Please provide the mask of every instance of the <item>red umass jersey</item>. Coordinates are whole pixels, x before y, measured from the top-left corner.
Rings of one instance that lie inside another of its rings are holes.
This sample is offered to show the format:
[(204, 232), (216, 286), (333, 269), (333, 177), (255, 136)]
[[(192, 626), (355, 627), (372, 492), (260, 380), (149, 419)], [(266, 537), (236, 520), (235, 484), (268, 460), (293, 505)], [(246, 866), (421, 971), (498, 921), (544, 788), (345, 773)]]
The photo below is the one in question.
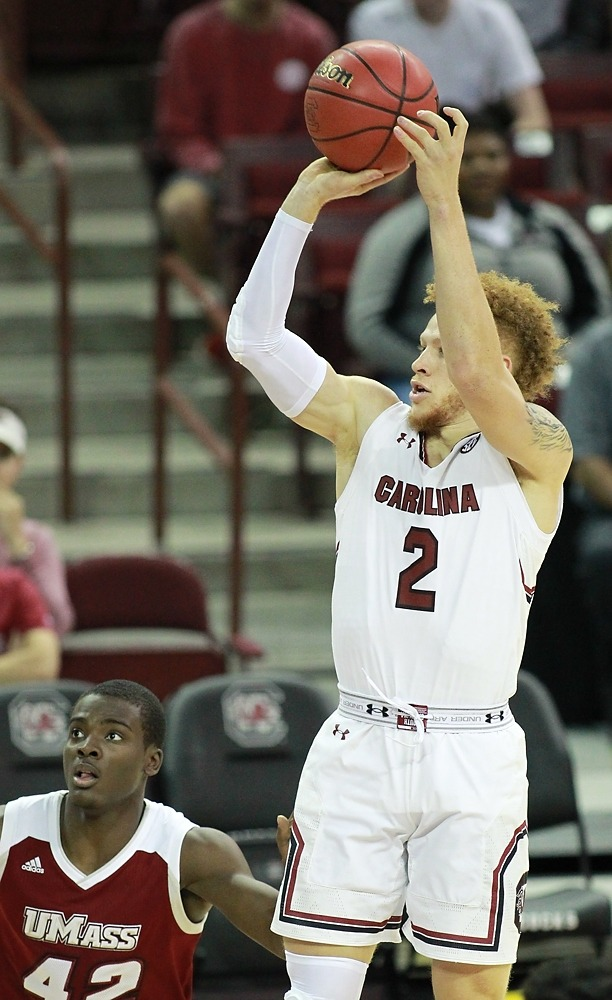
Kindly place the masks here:
[(204, 923), (192, 923), (185, 914), (180, 894), (179, 863), (183, 837), (194, 825), (170, 807), (147, 800), (144, 815), (130, 843), (98, 871), (85, 875), (74, 867), (63, 852), (59, 832), (60, 805), (65, 791), (26, 797), (7, 803), (0, 845), (0, 994), (3, 1000), (23, 1000), (24, 996), (56, 1000), (183, 1000), (191, 999), (193, 955)]
[(225, 139), (242, 135), (306, 133), (303, 108), (304, 94), (311, 74), (338, 43), (329, 24), (299, 4), (287, 2), (282, 5), (278, 23), (269, 30), (255, 31), (247, 29), (227, 17), (219, 0), (211, 0), (186, 11), (172, 22), (164, 39), (155, 118), (159, 145), (172, 162), (182, 169), (206, 172), (217, 171), (221, 165), (220, 147)]

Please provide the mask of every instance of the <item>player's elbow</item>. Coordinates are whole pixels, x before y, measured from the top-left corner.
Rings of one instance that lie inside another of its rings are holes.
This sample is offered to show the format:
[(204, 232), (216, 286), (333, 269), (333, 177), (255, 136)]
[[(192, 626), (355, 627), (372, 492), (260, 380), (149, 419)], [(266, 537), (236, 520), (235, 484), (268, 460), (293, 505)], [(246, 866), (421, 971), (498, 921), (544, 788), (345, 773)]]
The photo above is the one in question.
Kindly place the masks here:
[(244, 287), (238, 295), (231, 311), (226, 330), (226, 346), (232, 358), (250, 370), (263, 355), (273, 354), (281, 345), (285, 334), (284, 325), (275, 323), (269, 309), (259, 303), (256, 311)]
[(226, 330), (226, 344), (228, 351), (233, 359), (238, 361), (240, 357), (238, 330), (237, 303), (235, 303), (231, 311)]
[(245, 307), (244, 294), (241, 290), (231, 310), (226, 329), (226, 344), (228, 351), (233, 359), (238, 362), (244, 364), (247, 356), (249, 347), (252, 342), (256, 342), (256, 337), (249, 336), (248, 321), (248, 312)]

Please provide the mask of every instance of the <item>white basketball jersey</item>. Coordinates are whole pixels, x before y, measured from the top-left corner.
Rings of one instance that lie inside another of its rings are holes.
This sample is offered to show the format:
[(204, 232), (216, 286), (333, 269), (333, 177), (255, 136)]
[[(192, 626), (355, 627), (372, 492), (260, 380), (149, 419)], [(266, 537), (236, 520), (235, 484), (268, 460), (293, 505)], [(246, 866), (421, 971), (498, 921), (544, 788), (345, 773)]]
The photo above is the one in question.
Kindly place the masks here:
[(408, 424), (409, 407), (399, 402), (380, 414), (365, 434), (352, 474), (336, 504), (337, 560), (332, 601), (332, 643), (339, 686), (347, 691), (420, 705), (474, 707), (503, 704), (514, 692), (525, 640), (528, 614), (540, 565), (554, 534), (539, 530), (508, 460), (478, 432), (460, 440), (441, 464), (431, 469), (421, 458), (422, 439)]

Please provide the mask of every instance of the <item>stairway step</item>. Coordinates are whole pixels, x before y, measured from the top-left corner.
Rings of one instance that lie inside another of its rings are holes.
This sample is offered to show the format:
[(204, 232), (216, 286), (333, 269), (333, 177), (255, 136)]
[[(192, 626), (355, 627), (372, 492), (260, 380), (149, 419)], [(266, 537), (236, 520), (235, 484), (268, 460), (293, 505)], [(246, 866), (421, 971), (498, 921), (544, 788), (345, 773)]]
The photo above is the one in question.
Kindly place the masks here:
[[(75, 350), (85, 352), (152, 351), (156, 306), (156, 289), (152, 276), (132, 279), (85, 280), (73, 282), (71, 300), (74, 328)], [(56, 353), (57, 292), (53, 282), (24, 281), (0, 286), (0, 327), (3, 333), (3, 356)], [(203, 328), (205, 321), (198, 306), (185, 290), (175, 283), (171, 290), (171, 311), (177, 322), (177, 337), (181, 337), (181, 324), (190, 319)]]
[(29, 74), (27, 82), (27, 93), (31, 102), (65, 142), (84, 143), (111, 143), (135, 141), (146, 135), (150, 127), (153, 79), (148, 65), (120, 63), (116, 65), (71, 66), (54, 70), (39, 69)]
[[(152, 432), (153, 360), (150, 349), (148, 353), (129, 353), (80, 354), (75, 357), (72, 368), (74, 432), (76, 436)], [(59, 420), (57, 360), (53, 355), (29, 355), (26, 365), (21, 355), (6, 356), (0, 369), (0, 394), (20, 407), (26, 420), (33, 444), (55, 432)], [(227, 376), (201, 347), (201, 336), (194, 343), (196, 348), (179, 356), (170, 373), (173, 383), (213, 427), (226, 433), (231, 415), (230, 387)], [(292, 425), (271, 404), (254, 378), (248, 376), (243, 382), (249, 399), (250, 431), (274, 428), (287, 431)], [(170, 433), (184, 426), (170, 412), (167, 425)]]
[[(75, 511), (80, 518), (125, 515), (147, 516), (152, 511), (154, 454), (151, 434), (112, 434), (95, 436), (78, 436), (74, 447), (73, 462)], [(168, 437), (166, 486), (169, 511), (177, 513), (204, 514), (229, 511), (231, 503), (231, 484), (229, 471), (220, 468), (215, 458), (185, 431), (177, 431)], [(248, 510), (291, 513), (300, 510), (296, 464), (296, 444), (287, 433), (258, 434), (246, 443), (244, 455), (245, 481), (245, 503)], [(54, 517), (59, 509), (59, 456), (55, 439), (33, 439), (28, 450), (28, 459), (20, 485), (30, 515), (46, 520)], [(313, 438), (308, 448), (309, 496), (317, 509), (333, 505), (333, 451), (325, 441)]]
[[(329, 596), (335, 558), (335, 530), (333, 516), (330, 510), (313, 521), (295, 515), (250, 513), (245, 516), (243, 531), (244, 586), (247, 593), (264, 590), (282, 592), (321, 591)], [(230, 587), (230, 568), (232, 544), (230, 517), (226, 514), (199, 516), (173, 514), (168, 520), (162, 551), (190, 561), (198, 568), (211, 591), (228, 594)], [(76, 559), (89, 555), (115, 553), (151, 553), (158, 551), (151, 521), (141, 517), (117, 516), (79, 519), (68, 524), (56, 521), (51, 522), (61, 551), (67, 560)], [(282, 615), (277, 622), (282, 627)]]
[[(102, 279), (151, 278), (155, 268), (157, 229), (151, 213), (143, 210), (120, 210), (80, 213), (73, 216), (70, 232), (71, 244), (70, 269), (74, 279)], [(47, 282), (53, 284), (49, 263), (33, 251), (16, 228), (0, 227), (0, 268), (7, 281), (16, 283)]]
[[(101, 318), (109, 314), (113, 316), (125, 316), (150, 319), (154, 314), (154, 283), (150, 277), (133, 279), (107, 279), (76, 281), (73, 286), (73, 303), (76, 316)], [(4, 322), (13, 316), (43, 319), (52, 311), (55, 303), (55, 286), (53, 282), (34, 282), (25, 281), (13, 283), (10, 289), (0, 289), (0, 319)], [(172, 305), (180, 315), (198, 315), (198, 308), (192, 297), (180, 286), (174, 285), (172, 292)]]
[(142, 150), (138, 143), (98, 145), (69, 145), (72, 182), (71, 191), (71, 207), (74, 212), (107, 210), (116, 211), (121, 209), (150, 211), (152, 203), (152, 188), (150, 178), (144, 164)]
[[(326, 570), (311, 589), (280, 591), (263, 587), (259, 589), (251, 588), (245, 591), (241, 605), (241, 631), (263, 646), (264, 656), (250, 665), (250, 672), (287, 671), (303, 672), (311, 679), (324, 684), (332, 699), (337, 700), (337, 681), (333, 667), (330, 633), (331, 629), (330, 594)], [(221, 636), (231, 631), (231, 609), (229, 596), (221, 590), (210, 593), (211, 623)]]
[[(93, 396), (104, 398), (108, 407), (109, 399), (115, 396), (129, 395), (141, 400), (148, 385), (152, 370), (152, 360), (150, 355), (130, 351), (117, 352), (113, 351), (103, 355), (92, 355), (82, 354), (75, 356), (73, 364), (75, 387), (85, 401)], [(57, 359), (49, 353), (39, 353), (27, 358), (27, 364), (19, 357), (13, 356), (3, 357), (3, 363), (0, 369), (0, 392), (5, 395), (16, 396), (28, 411), (27, 422), (34, 436), (49, 433), (48, 423), (31, 427), (30, 408), (41, 404), (46, 411), (55, 398), (57, 382)]]
[[(144, 164), (142, 152), (137, 142), (100, 145), (67, 145), (69, 163), (68, 186), (69, 206), (71, 213), (108, 210), (151, 211), (152, 191), (151, 181)], [(0, 158), (0, 180), (11, 196), (17, 200), (30, 217), (39, 223), (55, 223), (55, 201), (56, 177), (47, 153), (36, 143), (25, 149), (23, 162), (16, 169)], [(9, 221), (0, 216), (0, 225), (7, 226)]]

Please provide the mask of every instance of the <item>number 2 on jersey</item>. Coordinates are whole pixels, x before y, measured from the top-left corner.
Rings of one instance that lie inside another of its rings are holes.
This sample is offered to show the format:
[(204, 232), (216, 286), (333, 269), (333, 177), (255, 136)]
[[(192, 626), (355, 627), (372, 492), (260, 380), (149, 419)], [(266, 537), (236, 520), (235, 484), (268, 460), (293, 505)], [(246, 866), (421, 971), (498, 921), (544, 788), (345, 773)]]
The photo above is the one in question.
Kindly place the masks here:
[(420, 554), (410, 566), (399, 573), (396, 601), (396, 607), (404, 609), (433, 612), (435, 608), (436, 592), (432, 590), (416, 588), (415, 584), (419, 582), (430, 573), (437, 568), (438, 560), (438, 540), (429, 528), (412, 526), (405, 537), (403, 551), (413, 553), (418, 550)]

